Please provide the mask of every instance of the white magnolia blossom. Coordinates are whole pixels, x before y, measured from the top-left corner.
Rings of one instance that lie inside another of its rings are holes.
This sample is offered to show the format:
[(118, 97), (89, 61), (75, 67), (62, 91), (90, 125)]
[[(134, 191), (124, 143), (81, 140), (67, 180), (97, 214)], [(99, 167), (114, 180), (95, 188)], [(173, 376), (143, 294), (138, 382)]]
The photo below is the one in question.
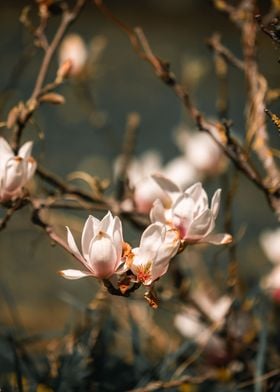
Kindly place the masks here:
[(15, 199), (21, 196), (23, 188), (28, 181), (30, 180), (34, 173), (36, 168), (36, 161), (31, 157), (31, 153), (33, 142), (27, 142), (21, 146), (16, 156), (10, 146), (4, 138), (0, 137), (0, 202), (4, 202), (10, 200)]
[(82, 72), (87, 61), (88, 56), (88, 52), (85, 44), (82, 38), (77, 34), (73, 33), (67, 35), (62, 42), (59, 49), (59, 65), (61, 66), (67, 61), (71, 60), (71, 68), (68, 74), (72, 76), (77, 76)]
[(82, 263), (83, 269), (79, 270), (70, 269), (61, 271), (62, 276), (69, 279), (78, 279), (83, 277), (92, 276), (97, 278), (104, 279), (111, 277), (116, 272), (123, 262), (122, 257), (123, 242), (122, 225), (120, 219), (112, 216), (110, 211), (101, 221), (90, 215), (85, 223), (82, 233), (81, 242), (82, 253), (79, 251), (72, 234), (69, 228), (67, 226), (67, 239), (69, 248), (72, 254)]
[(200, 173), (206, 175), (213, 175), (221, 173), (226, 167), (227, 161), (225, 156), (222, 150), (214, 140), (211, 136), (206, 133), (189, 132), (180, 127), (176, 135), (176, 141), (178, 146), (185, 156), (185, 158), (189, 163), (195, 169)]
[(136, 277), (138, 281), (145, 285), (151, 285), (153, 281), (154, 281), (166, 273), (168, 269), (171, 258), (177, 253), (180, 243), (177, 231), (161, 223), (157, 222), (152, 224), (146, 228), (142, 235), (139, 247), (132, 250), (133, 257), (132, 260), (131, 270)]
[(260, 242), (263, 249), (266, 255), (270, 261), (276, 264), (280, 264), (280, 228), (279, 228), (274, 231), (267, 231), (262, 234), (260, 238)]
[(209, 208), (208, 197), (200, 182), (194, 184), (183, 192), (175, 183), (160, 175), (153, 175), (154, 179), (165, 193), (169, 199), (169, 203), (164, 205), (159, 199), (155, 201), (150, 213), (151, 222), (160, 222), (171, 225), (178, 230), (181, 240), (188, 244), (203, 242), (212, 243), (217, 245), (232, 242), (232, 237), (228, 234), (212, 234), (219, 209), (221, 189), (217, 190), (212, 198), (211, 205)]

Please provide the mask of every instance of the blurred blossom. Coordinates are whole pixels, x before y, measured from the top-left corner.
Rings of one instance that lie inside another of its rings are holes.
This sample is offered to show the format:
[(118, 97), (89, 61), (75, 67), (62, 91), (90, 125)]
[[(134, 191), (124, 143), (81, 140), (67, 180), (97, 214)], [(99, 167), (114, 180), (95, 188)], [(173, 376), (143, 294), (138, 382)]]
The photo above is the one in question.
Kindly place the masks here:
[(150, 213), (151, 222), (160, 222), (171, 225), (177, 229), (181, 239), (187, 244), (202, 242), (210, 243), (218, 245), (228, 243), (232, 241), (231, 235), (227, 234), (211, 234), (215, 226), (215, 222), (219, 210), (221, 189), (217, 190), (212, 198), (211, 205), (209, 209), (208, 197), (201, 183), (197, 183), (188, 188), (183, 192), (175, 183), (160, 175), (153, 175), (153, 178), (165, 193), (168, 200), (168, 204), (164, 205), (161, 200), (157, 199), (154, 203)]
[(15, 199), (22, 195), (23, 188), (28, 181), (30, 180), (34, 173), (37, 165), (35, 161), (31, 156), (31, 152), (33, 144), (32, 142), (25, 142), (19, 150), (18, 154), (16, 156), (8, 143), (4, 138), (0, 137), (0, 201), (3, 202)]
[(260, 241), (262, 247), (266, 255), (270, 261), (276, 264), (280, 264), (280, 228), (279, 228), (274, 231), (267, 231), (261, 234)]
[(149, 151), (145, 153), (138, 159), (133, 159), (128, 169), (127, 173), (128, 177), (129, 185), (134, 191), (133, 196), (137, 211), (144, 213), (148, 213), (153, 203), (156, 198), (164, 199), (164, 194), (155, 182), (150, 177), (151, 173), (160, 171), (162, 167), (160, 155), (155, 151)]
[(68, 245), (72, 254), (81, 262), (83, 269), (81, 270), (74, 270), (70, 269), (61, 271), (62, 276), (68, 279), (78, 279), (83, 277), (92, 276), (102, 279), (111, 277), (118, 269), (121, 265), (123, 261), (122, 257), (123, 243), (122, 225), (120, 219), (117, 217), (113, 217), (109, 211), (106, 216), (101, 221), (92, 216), (89, 216), (84, 226), (82, 233), (81, 241), (82, 255), (76, 245), (76, 243), (70, 230), (67, 226), (67, 237)]
[(209, 292), (202, 288), (193, 290), (192, 296), (195, 302), (199, 307), (199, 308), (203, 310), (204, 314), (207, 314), (208, 318), (217, 323), (223, 322), (232, 304), (232, 299), (228, 296), (223, 296), (215, 301), (210, 298)]
[(71, 67), (69, 71), (69, 76), (77, 76), (81, 74), (84, 69), (88, 56), (88, 52), (85, 44), (82, 38), (78, 34), (69, 34), (65, 37), (60, 46), (59, 51), (59, 65), (61, 66), (70, 60), (71, 62)]
[(198, 312), (193, 309), (186, 309), (185, 312), (179, 314), (175, 316), (174, 323), (175, 326), (182, 335), (186, 338), (192, 340), (199, 346), (203, 348), (205, 353), (212, 362), (217, 363), (221, 362), (223, 364), (227, 357), (226, 347), (224, 341), (218, 336), (214, 332), (212, 328), (208, 326), (200, 320)]
[[(188, 185), (198, 178), (195, 170), (186, 160), (183, 155), (172, 160), (163, 167), (160, 155), (155, 151), (148, 151), (139, 158), (133, 159), (128, 168), (127, 173), (130, 188), (133, 188), (133, 198), (137, 211), (143, 213), (148, 213), (152, 207), (153, 203), (156, 199), (160, 199), (164, 204), (169, 201), (165, 194), (150, 176), (155, 173), (160, 173), (166, 177), (175, 180), (179, 185), (183, 187)], [(116, 171), (119, 170), (120, 161), (116, 161)], [(128, 203), (123, 204), (127, 205)]]
[(273, 268), (271, 272), (262, 279), (260, 284), (263, 290), (267, 292), (271, 297), (276, 302), (280, 303), (280, 265), (277, 265), (277, 266)]
[(151, 285), (153, 281), (154, 281), (166, 273), (168, 269), (171, 258), (177, 253), (180, 243), (177, 231), (163, 224), (157, 222), (152, 224), (143, 232), (139, 247), (132, 250), (133, 255), (131, 270), (136, 277), (138, 281), (145, 285)]
[(178, 146), (185, 155), (185, 158), (189, 163), (191, 165), (202, 175), (215, 175), (219, 174), (224, 171), (227, 165), (227, 159), (224, 154), (222, 150), (213, 139), (211, 136), (206, 133), (200, 132), (189, 132), (183, 128), (179, 128), (175, 136), (176, 140)]
[(183, 188), (189, 185), (198, 180), (198, 174), (195, 168), (188, 162), (184, 156), (180, 156), (173, 159), (166, 164), (162, 170), (162, 174), (176, 183), (179, 187)]

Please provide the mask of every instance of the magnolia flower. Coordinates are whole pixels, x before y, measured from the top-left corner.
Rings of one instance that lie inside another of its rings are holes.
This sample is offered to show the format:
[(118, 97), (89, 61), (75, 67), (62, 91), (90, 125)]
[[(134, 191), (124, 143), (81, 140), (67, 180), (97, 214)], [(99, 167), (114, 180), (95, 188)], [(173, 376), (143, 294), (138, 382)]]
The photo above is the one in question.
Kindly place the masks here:
[(139, 281), (145, 285), (151, 285), (153, 281), (154, 281), (166, 273), (169, 266), (170, 259), (177, 253), (179, 247), (179, 243), (178, 233), (172, 228), (161, 223), (157, 222), (152, 224), (143, 232), (139, 247), (132, 249), (133, 259), (130, 268), (133, 273)]
[(227, 234), (211, 234), (215, 226), (215, 221), (219, 210), (221, 189), (216, 191), (212, 199), (210, 209), (209, 207), (207, 194), (199, 182), (190, 187), (183, 192), (171, 181), (160, 175), (153, 175), (154, 179), (166, 194), (169, 199), (168, 205), (164, 206), (160, 199), (156, 200), (150, 213), (151, 222), (160, 222), (171, 225), (178, 230), (181, 240), (189, 244), (201, 242), (213, 243), (218, 245), (228, 243), (232, 241), (231, 235)]
[(276, 264), (280, 264), (280, 228), (276, 229), (278, 230), (272, 231), (267, 231), (262, 234), (260, 238), (260, 242), (264, 251), (266, 255), (270, 261)]
[(19, 150), (18, 155), (15, 155), (9, 144), (8, 144), (4, 138), (0, 137), (0, 202), (3, 202), (14, 199), (21, 196), (23, 188), (33, 175), (35, 171), (36, 167), (36, 161), (31, 157), (31, 153), (33, 142), (26, 142)]
[(101, 221), (93, 216), (89, 216), (84, 226), (82, 233), (81, 241), (82, 255), (80, 252), (76, 244), (70, 229), (67, 226), (67, 240), (70, 251), (81, 263), (84, 269), (80, 270), (76, 270), (70, 269), (61, 271), (62, 276), (68, 279), (78, 279), (83, 277), (92, 276), (102, 279), (110, 278), (118, 269), (123, 262), (122, 257), (123, 240), (122, 229), (122, 225), (120, 219), (112, 216), (111, 212), (109, 212)]
[(214, 140), (211, 136), (206, 133), (188, 132), (184, 129), (179, 129), (176, 135), (176, 139), (178, 146), (183, 152), (187, 161), (199, 172), (206, 175), (213, 175), (221, 173), (225, 169), (227, 161), (225, 156), (222, 150)]
[(84, 42), (81, 37), (77, 34), (69, 34), (65, 37), (60, 46), (59, 53), (59, 65), (62, 66), (66, 62), (70, 60), (71, 62), (71, 68), (68, 75), (74, 76), (78, 76), (83, 70), (87, 60), (88, 56), (88, 52)]

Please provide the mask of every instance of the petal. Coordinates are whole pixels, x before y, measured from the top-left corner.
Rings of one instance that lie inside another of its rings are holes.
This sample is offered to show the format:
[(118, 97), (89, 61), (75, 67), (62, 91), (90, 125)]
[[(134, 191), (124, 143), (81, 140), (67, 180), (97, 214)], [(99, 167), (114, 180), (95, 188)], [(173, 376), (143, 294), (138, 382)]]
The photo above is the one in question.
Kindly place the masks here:
[(11, 193), (20, 190), (24, 183), (25, 177), (25, 173), (27, 166), (23, 159), (17, 157), (13, 157), (6, 163), (4, 175), (3, 180), (3, 185), (6, 191)]
[(188, 225), (193, 220), (195, 203), (194, 202), (192, 198), (189, 195), (183, 194), (178, 199), (174, 205), (172, 211), (173, 215), (187, 222)]
[(197, 218), (193, 221), (190, 227), (186, 237), (185, 239), (196, 240), (200, 240), (201, 238), (206, 236), (214, 227), (214, 223), (211, 210), (207, 209)]
[(84, 259), (81, 254), (76, 244), (73, 236), (68, 226), (66, 226), (67, 232), (67, 239), (68, 245), (72, 254), (80, 261), (84, 264), (86, 264)]
[(24, 143), (20, 149), (19, 148), (18, 156), (26, 160), (27, 159), (30, 157), (33, 145), (33, 142), (29, 141), (29, 142)]
[(14, 157), (14, 153), (7, 141), (2, 137), (0, 137), (0, 152), (1, 160), (4, 159), (8, 159), (12, 157)]
[(114, 218), (113, 227), (113, 233), (112, 237), (114, 245), (116, 249), (117, 255), (117, 259), (120, 260), (122, 254), (123, 238), (122, 228), (122, 224), (118, 216)]
[(221, 189), (218, 189), (213, 196), (211, 202), (211, 208), (214, 219), (216, 219), (219, 211), (220, 203), (221, 193)]
[(156, 174), (154, 174), (151, 176), (156, 182), (165, 192), (170, 193), (181, 193), (181, 191), (179, 187), (174, 183), (170, 180), (162, 175), (158, 173)]
[(107, 234), (103, 232), (99, 234), (91, 241), (89, 253), (89, 268), (93, 271), (95, 276), (99, 278), (108, 278), (114, 273), (118, 266), (120, 261), (117, 257), (117, 251), (113, 243), (111, 238)]
[(142, 253), (149, 252), (157, 252), (158, 248), (161, 244), (165, 234), (166, 229), (164, 225), (160, 223), (156, 222), (158, 223), (153, 223), (146, 228), (141, 237), (140, 244), (140, 251), (138, 251)]
[(85, 277), (92, 276), (92, 273), (84, 271), (72, 269), (68, 269), (66, 270), (61, 270), (60, 273), (64, 278), (72, 280), (79, 279)]
[(197, 201), (199, 198), (203, 189), (201, 182), (197, 182), (185, 190), (184, 193), (190, 196), (195, 200), (193, 201)]
[(114, 219), (111, 212), (109, 210), (108, 212), (103, 218), (101, 221), (100, 230), (105, 232), (109, 234), (110, 235), (112, 235), (113, 231), (113, 219)]
[(217, 234), (211, 234), (203, 238), (198, 242), (203, 243), (210, 243), (215, 245), (219, 245), (231, 243), (233, 239), (231, 235), (226, 233), (221, 233)]
[(174, 159), (167, 163), (163, 170), (164, 174), (167, 178), (171, 179), (177, 184), (181, 187), (184, 188), (195, 181), (198, 177), (198, 174), (193, 166), (187, 161), (185, 156), (182, 155)]
[(90, 215), (87, 219), (84, 225), (81, 238), (81, 242), (82, 252), (85, 259), (88, 260), (89, 249), (90, 243), (92, 239), (94, 236), (94, 217)]
[(145, 283), (148, 284), (152, 284), (150, 283), (164, 275), (167, 271), (169, 267), (170, 262), (170, 258), (165, 258), (167, 259), (161, 260), (161, 263), (153, 264), (152, 267), (152, 271), (151, 282)]
[(182, 192), (180, 188), (173, 182), (164, 176), (158, 173), (151, 176), (153, 179), (158, 185), (165, 193), (167, 196), (166, 204), (174, 203), (175, 201)]
[(165, 223), (166, 219), (165, 218), (165, 210), (163, 205), (160, 199), (157, 199), (153, 204), (153, 206), (150, 212), (150, 218), (151, 222), (160, 222)]

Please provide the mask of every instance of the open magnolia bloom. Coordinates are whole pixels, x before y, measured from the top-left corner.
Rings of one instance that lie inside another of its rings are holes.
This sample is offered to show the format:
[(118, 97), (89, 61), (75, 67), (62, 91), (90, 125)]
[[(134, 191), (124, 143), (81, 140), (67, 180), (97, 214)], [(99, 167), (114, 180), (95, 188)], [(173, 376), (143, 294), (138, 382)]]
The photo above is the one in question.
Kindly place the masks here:
[(136, 277), (138, 281), (145, 285), (149, 285), (167, 272), (171, 258), (177, 253), (180, 243), (177, 231), (168, 226), (158, 222), (152, 224), (146, 228), (142, 235), (139, 247), (132, 250), (133, 257), (132, 260), (131, 270)]
[(228, 234), (211, 234), (215, 226), (215, 221), (219, 210), (221, 189), (217, 190), (212, 198), (211, 205), (209, 209), (208, 197), (200, 182), (194, 184), (183, 192), (171, 181), (158, 174), (152, 176), (169, 198), (169, 202), (165, 205), (160, 200), (156, 200), (150, 213), (151, 222), (160, 222), (171, 225), (177, 229), (181, 240), (186, 244), (200, 243), (204, 242), (218, 245), (228, 243), (232, 241), (232, 236)]
[(70, 229), (67, 226), (67, 239), (70, 252), (82, 263), (83, 269), (81, 270), (69, 269), (61, 271), (62, 276), (68, 279), (78, 279), (83, 277), (92, 276), (102, 279), (106, 279), (110, 277), (116, 272), (123, 262), (122, 257), (123, 242), (122, 225), (120, 219), (112, 216), (111, 212), (108, 212), (104, 218), (101, 221), (93, 216), (89, 216), (84, 226), (82, 233), (81, 241), (82, 255), (80, 252), (76, 244)]
[(0, 202), (4, 202), (15, 199), (21, 196), (23, 188), (28, 181), (30, 180), (34, 173), (36, 168), (36, 161), (31, 157), (31, 153), (33, 142), (25, 142), (19, 150), (18, 155), (15, 155), (10, 146), (4, 138), (0, 137)]

